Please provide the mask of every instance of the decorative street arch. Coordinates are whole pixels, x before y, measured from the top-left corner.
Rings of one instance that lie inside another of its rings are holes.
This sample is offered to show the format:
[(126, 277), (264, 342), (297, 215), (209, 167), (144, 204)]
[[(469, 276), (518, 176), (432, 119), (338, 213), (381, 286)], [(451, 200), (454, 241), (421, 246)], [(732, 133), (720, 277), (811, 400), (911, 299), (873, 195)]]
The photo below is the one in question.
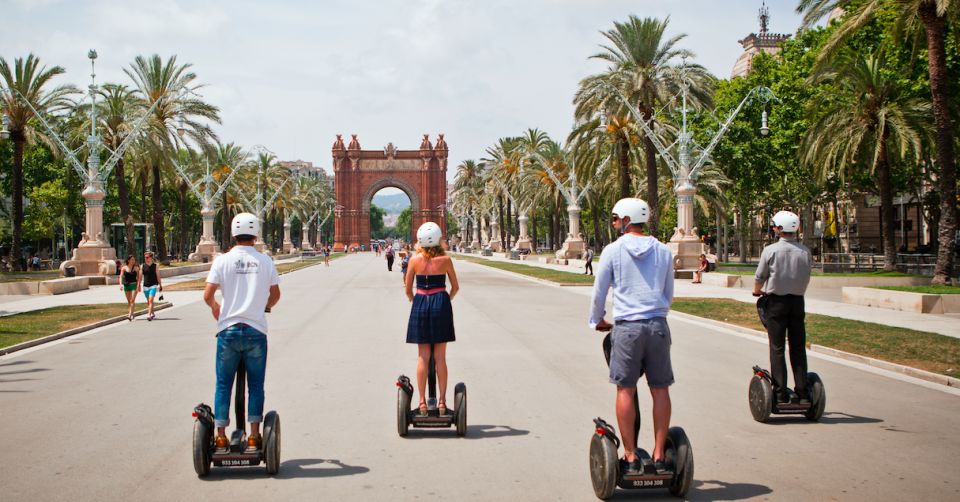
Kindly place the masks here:
[(410, 198), (412, 214), (411, 227), (413, 231), (426, 221), (433, 221), (439, 224), (446, 236), (445, 214), (447, 189), (446, 176), (448, 149), (443, 134), (439, 134), (436, 145), (431, 144), (428, 134), (424, 134), (419, 150), (397, 150), (391, 142), (382, 150), (362, 150), (355, 133), (348, 146), (344, 146), (342, 135), (338, 134), (332, 149), (336, 196), (334, 250), (338, 251), (370, 244), (370, 223), (369, 218), (371, 201), (376, 192), (387, 187), (395, 187), (404, 192)]

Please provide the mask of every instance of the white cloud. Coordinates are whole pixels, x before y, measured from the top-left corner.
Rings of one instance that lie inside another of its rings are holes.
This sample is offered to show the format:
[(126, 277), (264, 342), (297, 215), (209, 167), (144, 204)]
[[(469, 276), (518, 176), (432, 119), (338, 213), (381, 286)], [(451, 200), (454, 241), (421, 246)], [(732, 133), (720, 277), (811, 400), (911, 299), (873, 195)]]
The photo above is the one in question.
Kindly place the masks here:
[[(137, 54), (178, 55), (179, 61), (192, 63), (200, 81), (207, 84), (202, 95), (222, 109), (223, 125), (216, 128), (221, 139), (246, 145), (265, 144), (283, 158), (301, 158), (328, 167), (335, 133), (358, 133), (363, 147), (374, 149), (393, 141), (400, 148), (417, 148), (421, 134), (444, 132), (451, 147), (451, 168), (464, 159), (484, 156), (484, 149), (501, 136), (518, 134), (529, 127), (541, 127), (559, 141), (565, 138), (572, 123), (572, 98), (579, 80), (604, 65), (587, 59), (603, 40), (599, 33), (631, 15), (671, 17), (671, 33), (688, 33), (683, 45), (697, 52), (698, 61), (722, 78), (727, 76), (741, 50), (736, 41), (757, 28), (758, 0), (376, 0), (345, 2), (198, 0), (61, 2), (17, 0), (3, 9), (4, 29), (0, 31), (0, 55), (8, 59), (34, 52), (46, 63), (63, 65), (69, 73), (59, 80), (85, 86), (88, 78), (87, 48), (98, 48), (98, 81), (128, 81), (122, 71)], [(797, 24), (793, 0), (768, 2), (773, 12), (773, 30), (793, 32)]]

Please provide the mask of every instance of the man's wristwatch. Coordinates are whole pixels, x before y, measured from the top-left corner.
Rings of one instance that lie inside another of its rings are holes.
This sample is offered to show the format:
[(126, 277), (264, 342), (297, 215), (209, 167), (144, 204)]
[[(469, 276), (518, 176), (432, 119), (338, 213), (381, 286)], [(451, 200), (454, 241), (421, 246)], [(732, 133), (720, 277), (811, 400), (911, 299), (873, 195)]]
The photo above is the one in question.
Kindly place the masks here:
[(266, 314), (271, 312), (271, 307), (267, 306), (265, 309)]

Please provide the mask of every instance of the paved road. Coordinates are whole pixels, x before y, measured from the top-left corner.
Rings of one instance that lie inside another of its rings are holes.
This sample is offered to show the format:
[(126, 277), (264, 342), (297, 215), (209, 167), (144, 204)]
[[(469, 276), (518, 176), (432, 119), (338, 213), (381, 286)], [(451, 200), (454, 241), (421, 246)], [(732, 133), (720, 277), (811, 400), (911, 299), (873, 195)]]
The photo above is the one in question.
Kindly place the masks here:
[[(283, 424), (283, 462), (279, 476), (269, 479), (260, 468), (215, 470), (207, 480), (197, 479), (191, 463), (191, 409), (199, 400), (212, 401), (214, 326), (204, 305), (195, 301), (160, 313), (158, 321), (129, 323), (0, 360), (0, 417), (5, 445), (0, 449), (0, 497), (4, 500), (580, 500), (594, 500), (587, 469), (587, 447), (595, 415), (613, 419), (613, 390), (607, 381), (598, 335), (585, 329), (586, 299), (582, 292), (546, 286), (470, 263), (458, 263), (464, 291), (455, 301), (458, 341), (450, 348), (451, 380), (467, 382), (470, 402), (469, 437), (459, 440), (452, 431), (412, 431), (408, 439), (398, 438), (395, 425), (395, 376), (413, 372), (416, 352), (403, 342), (408, 303), (401, 293), (400, 278), (371, 255), (358, 255), (283, 276), (283, 299), (272, 315), (266, 406), (280, 411)], [(764, 425), (752, 422), (745, 399), (750, 367), (766, 357), (764, 344), (677, 319), (672, 322), (676, 384), (673, 389), (675, 422), (687, 428), (696, 456), (695, 500), (899, 500), (943, 500), (960, 498), (960, 473), (957, 469), (959, 398), (954, 394), (872, 373), (814, 357), (810, 365), (824, 377), (829, 397), (825, 419), (819, 424), (790, 420)], [(656, 493), (619, 493), (619, 498), (657, 499)], [(641, 439), (649, 445), (651, 428), (645, 426)]]

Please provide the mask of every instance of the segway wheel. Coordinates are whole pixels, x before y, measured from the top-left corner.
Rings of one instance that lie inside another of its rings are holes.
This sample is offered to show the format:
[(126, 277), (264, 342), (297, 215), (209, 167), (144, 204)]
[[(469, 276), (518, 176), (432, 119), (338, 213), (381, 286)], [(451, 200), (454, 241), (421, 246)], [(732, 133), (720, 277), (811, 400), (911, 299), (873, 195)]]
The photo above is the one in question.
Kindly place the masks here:
[(467, 434), (467, 396), (465, 384), (461, 383), (456, 384), (455, 391), (455, 397), (454, 401), (455, 405), (455, 412), (456, 432), (458, 436), (463, 437)]
[(672, 449), (673, 453), (673, 459), (675, 474), (669, 489), (670, 494), (677, 497), (685, 497), (691, 486), (694, 478), (694, 460), (692, 447), (687, 436), (682, 428), (678, 427), (673, 427), (668, 430), (668, 440), (669, 438), (668, 450)]
[(765, 423), (768, 419), (772, 411), (773, 395), (772, 385), (767, 379), (754, 375), (750, 381), (748, 394), (750, 410), (755, 421)]
[(399, 437), (407, 437), (410, 424), (410, 416), (411, 396), (402, 388), (398, 388), (397, 403), (397, 424)]
[(266, 470), (269, 475), (274, 475), (279, 472), (281, 457), (281, 426), (278, 414), (274, 411), (270, 411), (265, 415), (263, 424), (264, 430), (263, 444)]
[(617, 447), (613, 441), (599, 434), (594, 433), (591, 438), (589, 459), (591, 479), (596, 496), (602, 500), (607, 500), (612, 496), (617, 485), (619, 464), (617, 454)]
[(201, 420), (195, 420), (193, 434), (193, 461), (196, 473), (200, 477), (204, 477), (209, 474), (211, 466), (211, 450), (213, 439), (213, 432), (211, 428)]
[(825, 390), (821, 379), (817, 374), (812, 372), (807, 374), (807, 379), (811, 402), (811, 407), (805, 413), (805, 417), (810, 421), (819, 421), (823, 414), (825, 409), (826, 397)]

